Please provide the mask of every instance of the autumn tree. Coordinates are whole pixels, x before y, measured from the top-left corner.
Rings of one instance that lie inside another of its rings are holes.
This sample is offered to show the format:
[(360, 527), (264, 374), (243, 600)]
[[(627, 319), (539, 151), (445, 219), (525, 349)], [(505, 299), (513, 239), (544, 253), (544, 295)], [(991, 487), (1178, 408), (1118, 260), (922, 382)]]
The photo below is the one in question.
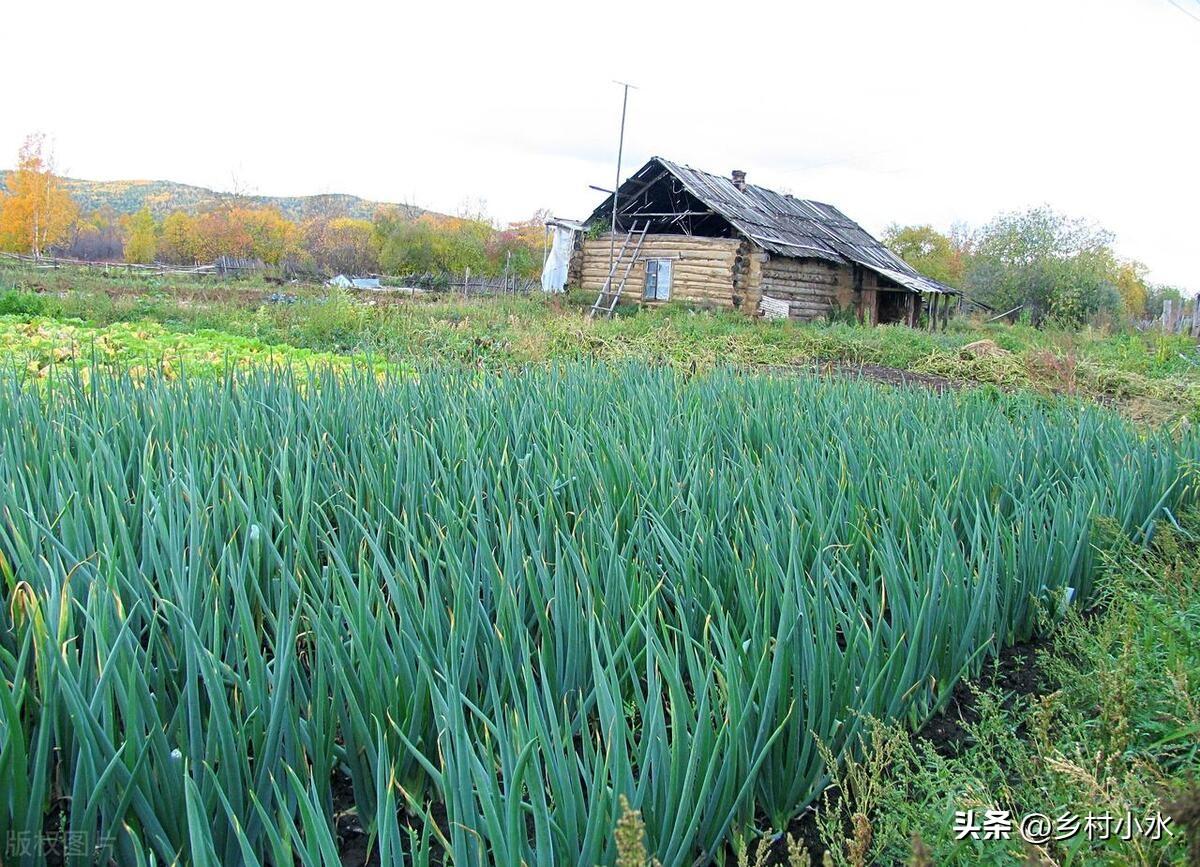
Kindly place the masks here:
[(135, 263), (151, 263), (155, 261), (157, 250), (157, 242), (155, 221), (148, 208), (144, 208), (128, 219), (129, 231), (124, 250), (124, 257), (126, 262)]
[(1135, 261), (1127, 261), (1119, 264), (1115, 276), (1116, 287), (1121, 296), (1126, 312), (1135, 317), (1140, 317), (1146, 313), (1149, 289), (1146, 279), (1148, 268), (1142, 263)]
[(551, 216), (548, 210), (538, 210), (530, 219), (509, 223), (505, 229), (495, 232), (489, 242), (489, 254), (503, 267), (507, 267), (509, 272), (524, 276), (534, 276), (541, 271), (545, 242), (546, 222)]
[(250, 257), (276, 266), (296, 249), (299, 233), (296, 225), (287, 219), (276, 208), (238, 208), (231, 213), (230, 218), (236, 223), (249, 239), (249, 247)]
[(302, 244), (316, 266), (331, 273), (360, 274), (374, 273), (379, 267), (379, 246), (375, 228), (371, 222), (347, 217), (321, 217), (307, 221), (302, 228)]
[(159, 248), (159, 255), (162, 260), (169, 263), (191, 265), (200, 260), (196, 235), (196, 221), (191, 215), (183, 211), (173, 211), (165, 217), (162, 224)]
[(495, 272), (494, 261), (489, 261), (487, 243), (492, 230), (490, 225), (476, 220), (431, 214), (424, 214), (416, 220), (410, 220), (398, 215), (382, 215), (377, 224), (380, 240), (380, 265), (387, 273), (400, 274), (443, 272), (460, 272), (468, 268), (475, 273)]
[(252, 249), (252, 240), (241, 221), (235, 217), (238, 208), (212, 210), (196, 215), (193, 228), (193, 253), (198, 261), (212, 262), (222, 255), (237, 259), (250, 259)]
[(50, 247), (68, 241), (79, 208), (55, 174), (52, 155), (45, 153), (44, 135), (36, 134), (28, 137), (20, 148), (17, 169), (8, 175), (6, 194), (0, 196), (0, 247), (19, 252), (31, 252), (38, 257)]
[(964, 275), (964, 259), (962, 251), (957, 247), (951, 238), (938, 232), (929, 225), (909, 226), (893, 225), (887, 228), (883, 237), (884, 244), (906, 262), (921, 273), (950, 286), (961, 287)]

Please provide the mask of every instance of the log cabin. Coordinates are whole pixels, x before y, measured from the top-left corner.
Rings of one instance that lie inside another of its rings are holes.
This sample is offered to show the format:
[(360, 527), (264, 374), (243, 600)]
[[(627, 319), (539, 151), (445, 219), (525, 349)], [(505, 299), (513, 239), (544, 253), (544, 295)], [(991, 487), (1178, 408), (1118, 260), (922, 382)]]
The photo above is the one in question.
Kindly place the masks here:
[(904, 323), (915, 326), (924, 308), (931, 328), (947, 320), (950, 298), (958, 291), (922, 275), (833, 206), (780, 193), (749, 184), (743, 171), (734, 170), (727, 179), (655, 156), (617, 188), (616, 233), (611, 232), (614, 196), (610, 194), (584, 223), (585, 229), (576, 239), (568, 275), (572, 283), (599, 294), (596, 309), (611, 310), (619, 298), (651, 304), (678, 303), (719, 308), (737, 308), (753, 314), (809, 320), (842, 311), (868, 324)]

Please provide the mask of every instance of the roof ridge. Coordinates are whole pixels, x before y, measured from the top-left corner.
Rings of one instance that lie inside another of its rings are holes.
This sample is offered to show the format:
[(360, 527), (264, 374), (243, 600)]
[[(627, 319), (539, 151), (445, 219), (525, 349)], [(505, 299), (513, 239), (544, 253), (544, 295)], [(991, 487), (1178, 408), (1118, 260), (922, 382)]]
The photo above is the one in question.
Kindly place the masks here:
[[(791, 193), (780, 192), (758, 184), (747, 183), (745, 187), (756, 189), (772, 195), (784, 197), (793, 201), (811, 203), (838, 210), (834, 204), (817, 199), (798, 197)], [(666, 165), (674, 166), (724, 182), (732, 186), (732, 179), (726, 176), (713, 173), (704, 169), (696, 168), (685, 163), (681, 163), (659, 156), (650, 158)]]

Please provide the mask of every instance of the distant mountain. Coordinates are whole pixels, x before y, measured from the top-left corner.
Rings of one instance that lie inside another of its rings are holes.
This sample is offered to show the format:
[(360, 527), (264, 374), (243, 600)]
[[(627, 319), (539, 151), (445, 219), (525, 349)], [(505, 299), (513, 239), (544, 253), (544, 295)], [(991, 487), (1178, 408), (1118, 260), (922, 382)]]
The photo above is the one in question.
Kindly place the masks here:
[[(345, 194), (329, 194), (283, 197), (261, 196), (238, 196), (201, 187), (169, 181), (120, 180), (116, 181), (94, 181), (70, 178), (63, 178), (64, 184), (85, 213), (108, 205), (118, 213), (134, 213), (147, 206), (156, 217), (162, 217), (175, 209), (196, 213), (237, 200), (256, 207), (277, 207), (287, 218), (298, 221), (317, 216), (347, 216), (369, 220), (382, 208), (394, 208), (413, 219), (426, 212), (415, 206), (372, 201)], [(0, 186), (4, 185), (9, 171), (0, 170)]]

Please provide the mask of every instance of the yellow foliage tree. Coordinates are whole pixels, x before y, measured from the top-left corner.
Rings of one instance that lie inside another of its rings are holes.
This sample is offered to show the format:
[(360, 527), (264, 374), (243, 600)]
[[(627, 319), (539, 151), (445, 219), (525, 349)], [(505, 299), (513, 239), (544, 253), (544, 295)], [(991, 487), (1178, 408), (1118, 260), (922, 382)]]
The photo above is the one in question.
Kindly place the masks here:
[(378, 270), (379, 242), (374, 226), (371, 222), (347, 217), (322, 217), (307, 221), (301, 229), (300, 243), (310, 256), (314, 265), (329, 272), (355, 275), (372, 273)]
[(508, 231), (515, 234), (517, 243), (532, 250), (540, 250), (545, 240), (546, 226), (546, 221), (552, 217), (549, 209), (538, 209), (530, 219), (508, 223)]
[(30, 252), (39, 256), (50, 247), (65, 242), (78, 215), (78, 207), (54, 173), (53, 159), (44, 153), (44, 137), (38, 133), (28, 137), (20, 148), (17, 168), (7, 178), (8, 193), (0, 197), (0, 247), (17, 252)]
[(276, 208), (258, 208), (256, 209), (234, 209), (233, 220), (240, 224), (242, 231), (249, 237), (251, 256), (273, 265), (277, 265), (287, 256), (296, 250), (299, 233), (296, 225), (284, 217)]
[(155, 261), (157, 250), (157, 241), (154, 220), (148, 208), (144, 208), (129, 219), (129, 234), (125, 245), (124, 254), (126, 262), (135, 263), (151, 263)]
[(1117, 269), (1115, 281), (1126, 311), (1133, 316), (1139, 316), (1145, 313), (1148, 293), (1145, 279), (1148, 271), (1145, 265), (1135, 261), (1127, 261), (1120, 264)]
[(162, 226), (160, 252), (165, 260), (177, 264), (193, 264), (199, 260), (196, 238), (196, 220), (185, 211), (173, 211), (164, 218)]
[(274, 266), (298, 251), (299, 228), (274, 208), (249, 208), (236, 205), (231, 207), (215, 209), (193, 216), (180, 212), (173, 212), (164, 219), (162, 230), (162, 254), (172, 261), (183, 262), (191, 261), (210, 262), (221, 256), (243, 259), (258, 259)]

